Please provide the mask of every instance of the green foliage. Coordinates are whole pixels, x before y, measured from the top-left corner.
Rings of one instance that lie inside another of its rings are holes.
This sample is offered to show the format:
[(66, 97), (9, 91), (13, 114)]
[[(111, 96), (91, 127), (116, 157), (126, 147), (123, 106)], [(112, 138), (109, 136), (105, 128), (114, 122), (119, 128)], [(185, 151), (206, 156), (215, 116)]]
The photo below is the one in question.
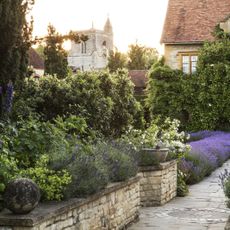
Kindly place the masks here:
[(220, 181), (220, 185), (222, 188), (227, 199), (226, 201), (226, 205), (229, 209), (230, 207), (230, 173), (228, 169), (225, 169), (224, 172), (222, 172), (219, 176)]
[(104, 163), (101, 155), (96, 154), (92, 149), (92, 146), (80, 146), (74, 159), (68, 166), (67, 169), (72, 176), (72, 180), (71, 184), (67, 188), (65, 195), (67, 197), (84, 197), (90, 195), (99, 191), (105, 187), (109, 181), (108, 170), (107, 166)]
[(49, 74), (53, 75), (56, 74), (59, 78), (63, 78), (67, 76), (68, 74), (67, 52), (63, 49), (62, 44), (62, 40), (55, 39), (60, 36), (56, 31), (56, 30), (52, 25), (48, 25), (48, 35), (46, 38), (46, 46), (44, 47), (45, 65), (45, 74)]
[(44, 45), (40, 44), (35, 48), (36, 51), (39, 55), (41, 57), (44, 59), (45, 59), (44, 50)]
[(114, 94), (110, 96), (112, 98), (114, 102), (112, 119), (111, 120), (111, 124), (114, 136), (119, 136), (126, 131), (128, 126), (134, 124), (132, 125), (136, 125), (140, 128), (143, 128), (144, 124), (143, 116), (142, 112), (142, 108), (139, 102), (137, 102), (134, 96), (134, 88), (133, 84), (130, 79), (127, 71), (123, 69), (124, 70), (118, 70), (114, 76), (113, 74), (113, 77), (115, 81), (115, 89)]
[(185, 100), (183, 92), (183, 81), (184, 81), (182, 72), (173, 70), (166, 66), (157, 66), (149, 71), (149, 78), (148, 93), (146, 103), (149, 109), (152, 116), (159, 115), (166, 117), (169, 117), (179, 119), (186, 119), (186, 108), (184, 108), (184, 100)]
[(225, 181), (224, 186), (224, 193), (225, 195), (228, 199), (227, 203), (227, 207), (230, 208), (230, 178), (229, 178)]
[(84, 119), (75, 117), (76, 116), (71, 116), (66, 119), (63, 119), (59, 117), (55, 120), (51, 122), (42, 122), (36, 119), (31, 118), (28, 120), (20, 121), (13, 125), (9, 124), (4, 126), (1, 133), (0, 138), (4, 142), (5, 150), (17, 160), (19, 167), (24, 168), (33, 167), (43, 153), (49, 154), (50, 159), (54, 164), (59, 158), (60, 162), (67, 158), (72, 154), (73, 148), (73, 142), (76, 142), (75, 137), (84, 138), (86, 126)]
[(127, 179), (136, 175), (138, 170), (137, 163), (137, 152), (130, 145), (126, 144), (121, 141), (115, 141), (111, 142), (102, 142), (97, 144), (94, 148), (95, 153), (97, 154), (101, 154), (103, 158), (104, 163), (108, 168), (109, 179), (111, 182), (115, 182), (127, 180)]
[(181, 158), (180, 153), (185, 153), (189, 150), (189, 146), (185, 143), (187, 139), (187, 137), (185, 133), (179, 131), (180, 122), (177, 120), (172, 120), (168, 118), (162, 121), (160, 117), (152, 121), (151, 125), (145, 130), (144, 131), (140, 130), (131, 129), (127, 131), (126, 136), (124, 135), (122, 136), (125, 141), (126, 139), (126, 142), (130, 142), (137, 148), (135, 149), (149, 148), (153, 148), (157, 146), (157, 145), (161, 145), (161, 147), (165, 147), (170, 149), (170, 152), (175, 154), (175, 158)]
[(157, 61), (158, 57), (158, 53), (156, 49), (152, 48), (150, 48), (136, 44), (135, 45), (131, 45), (129, 46), (128, 57), (129, 60), (127, 66), (129, 70), (143, 70), (148, 69)]
[(15, 136), (11, 140), (11, 152), (13, 152), (16, 158), (19, 162), (20, 166), (27, 167), (34, 166), (36, 161), (40, 158), (40, 155), (45, 153), (50, 154), (56, 154), (67, 153), (71, 150), (68, 142), (65, 138), (67, 133), (57, 127), (53, 124), (49, 122), (41, 122), (37, 120), (31, 118), (31, 119), (27, 121), (20, 124), (18, 123), (16, 128), (17, 128)]
[(28, 51), (31, 44), (32, 26), (32, 21), (29, 23), (27, 22), (26, 17), (29, 11), (34, 3), (34, 0), (20, 0), (16, 1), (10, 0), (2, 0), (0, 3), (0, 16), (1, 20), (0, 27), (0, 71), (0, 85), (5, 88), (10, 79), (14, 82), (22, 80), (26, 76), (28, 60)]
[(200, 130), (229, 129), (230, 125), (230, 103), (226, 98), (229, 98), (230, 72), (230, 40), (226, 37), (221, 37), (223, 38), (213, 42), (205, 43), (200, 52), (198, 60), (198, 68), (196, 74), (187, 76), (176, 70), (171, 70), (168, 66), (156, 65), (151, 69), (149, 76), (148, 98), (146, 103), (150, 110), (152, 116), (159, 114), (168, 117), (179, 119), (182, 123), (182, 127), (193, 131)]
[(108, 68), (110, 72), (116, 72), (118, 69), (122, 69), (126, 67), (127, 63), (127, 57), (123, 54), (117, 50), (113, 51), (111, 51), (109, 55), (108, 60), (107, 68)]
[(83, 197), (97, 192), (104, 188), (109, 182), (115, 182), (127, 180), (127, 179), (136, 175), (138, 167), (137, 166), (137, 158), (135, 150), (129, 145), (122, 141), (100, 141), (95, 144), (91, 145), (78, 145), (77, 151), (72, 160), (67, 167), (68, 170), (72, 176), (72, 182), (67, 188), (66, 197)]
[(6, 153), (5, 149), (2, 149), (0, 155), (0, 195), (4, 192), (6, 184), (12, 179), (17, 172), (18, 170), (17, 166), (17, 162), (13, 157)]
[(168, 117), (175, 118), (180, 120), (184, 129), (195, 131), (200, 130), (230, 129), (230, 102), (225, 98), (229, 98), (230, 72), (230, 40), (222, 40), (211, 43), (206, 43), (201, 50), (199, 57), (197, 73), (192, 75), (186, 75), (177, 70), (173, 70), (166, 66), (155, 66), (151, 70), (149, 74), (148, 97), (146, 103), (152, 116), (157, 115), (161, 115), (164, 117)]
[(41, 190), (41, 199), (44, 200), (60, 200), (63, 198), (63, 194), (67, 185), (71, 183), (71, 176), (66, 170), (56, 171), (49, 169), (48, 165), (49, 161), (49, 159), (48, 155), (42, 155), (38, 161), (36, 163), (34, 167), (28, 168), (20, 171), (17, 177), (23, 177), (32, 179), (39, 187)]
[(45, 74), (55, 75), (56, 74), (58, 78), (63, 78), (67, 76), (70, 71), (68, 67), (67, 57), (67, 53), (62, 46), (63, 46), (63, 42), (66, 40), (70, 40), (76, 43), (80, 43), (79, 42), (88, 40), (88, 38), (85, 34), (79, 35), (78, 33), (71, 31), (68, 34), (64, 35), (59, 34), (54, 27), (50, 24), (48, 27), (48, 35), (44, 38), (38, 39), (37, 42), (41, 42), (44, 41), (46, 45), (45, 45), (44, 49), (45, 65)]
[(177, 196), (182, 197), (186, 196), (189, 193), (188, 186), (185, 181), (186, 180), (186, 176), (182, 171), (178, 169), (177, 174)]
[(185, 144), (187, 138), (184, 132), (179, 132), (179, 121), (175, 120), (171, 120), (168, 118), (162, 122), (161, 119), (155, 119), (152, 123), (147, 129), (143, 131), (139, 130), (131, 129), (125, 134), (127, 135), (122, 136), (123, 140), (127, 143), (131, 143), (134, 147), (140, 154), (139, 160), (144, 160), (144, 165), (150, 165), (156, 160), (144, 153), (145, 154), (144, 158), (142, 155), (143, 153), (142, 148), (154, 148), (158, 145), (159, 147), (168, 148), (169, 150), (169, 155), (168, 159), (179, 159), (183, 157), (185, 153), (187, 153), (190, 149), (189, 145)]
[(199, 77), (198, 81), (199, 85), (197, 99), (197, 103), (191, 111), (191, 116), (193, 120), (191, 129), (196, 130), (211, 130), (229, 128), (230, 126), (230, 101), (225, 99), (230, 97), (230, 93), (229, 89), (230, 81), (230, 64), (220, 63), (216, 63), (218, 64), (209, 65), (202, 69), (204, 70), (199, 70)]
[[(31, 113), (39, 113), (44, 120), (50, 120), (59, 116), (63, 117), (64, 116), (68, 117), (71, 114), (85, 118), (89, 127), (100, 132), (106, 136), (117, 136), (124, 132), (130, 124), (134, 123), (134, 118), (139, 120), (140, 126), (143, 121), (141, 111), (141, 106), (135, 99), (133, 93), (133, 85), (130, 80), (127, 72), (123, 70), (119, 70), (117, 73), (111, 74), (107, 72), (80, 72), (76, 75), (68, 77), (64, 79), (59, 79), (55, 76), (43, 77), (39, 79), (26, 79), (23, 89), (15, 95), (15, 104), (13, 113), (15, 120), (19, 116), (26, 118)], [(22, 104), (24, 109), (22, 110)]]

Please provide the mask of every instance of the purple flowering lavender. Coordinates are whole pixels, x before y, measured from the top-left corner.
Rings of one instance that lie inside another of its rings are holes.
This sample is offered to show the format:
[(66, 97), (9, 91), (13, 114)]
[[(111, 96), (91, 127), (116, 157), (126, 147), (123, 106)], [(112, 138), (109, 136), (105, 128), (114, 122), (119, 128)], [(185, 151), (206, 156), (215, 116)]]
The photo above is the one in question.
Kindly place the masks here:
[[(187, 156), (181, 161), (179, 165), (180, 169), (188, 175), (188, 183), (195, 183), (202, 179), (205, 176), (211, 173), (215, 169), (221, 165), (225, 161), (230, 158), (230, 133), (219, 131), (202, 131), (198, 132), (197, 136), (201, 136), (204, 138), (197, 141), (193, 141), (189, 143), (191, 146), (191, 150)], [(196, 136), (196, 134), (193, 135)]]
[(8, 85), (7, 83), (6, 94), (5, 109), (6, 112), (9, 113), (11, 112), (12, 105), (13, 99), (13, 85), (12, 81), (9, 81)]
[(189, 133), (190, 137), (189, 139), (190, 143), (191, 141), (195, 141), (203, 139), (211, 136), (218, 135), (222, 133), (221, 131), (216, 131), (202, 130), (204, 131), (200, 131), (193, 133)]

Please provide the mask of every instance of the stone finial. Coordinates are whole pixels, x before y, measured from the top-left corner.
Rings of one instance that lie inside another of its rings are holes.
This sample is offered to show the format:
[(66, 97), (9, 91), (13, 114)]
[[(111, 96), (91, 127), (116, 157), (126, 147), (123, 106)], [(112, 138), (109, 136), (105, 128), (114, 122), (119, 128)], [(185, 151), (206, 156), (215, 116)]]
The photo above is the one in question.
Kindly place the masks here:
[(39, 188), (32, 180), (25, 178), (20, 178), (18, 179), (12, 180), (7, 186), (6, 188), (3, 196), (5, 207), (11, 211), (16, 214), (26, 214), (33, 210), (38, 204), (38, 203), (40, 199), (40, 192)]

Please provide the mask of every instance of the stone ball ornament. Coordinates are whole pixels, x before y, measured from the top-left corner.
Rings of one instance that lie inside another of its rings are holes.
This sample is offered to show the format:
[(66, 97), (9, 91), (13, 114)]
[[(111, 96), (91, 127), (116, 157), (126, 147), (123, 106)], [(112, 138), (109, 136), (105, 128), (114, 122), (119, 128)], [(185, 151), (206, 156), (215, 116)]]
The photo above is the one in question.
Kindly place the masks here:
[(15, 214), (26, 214), (30, 212), (38, 205), (40, 198), (40, 190), (38, 186), (31, 180), (26, 178), (20, 178), (11, 181), (7, 185), (3, 196), (5, 208), (9, 209), (11, 211)]

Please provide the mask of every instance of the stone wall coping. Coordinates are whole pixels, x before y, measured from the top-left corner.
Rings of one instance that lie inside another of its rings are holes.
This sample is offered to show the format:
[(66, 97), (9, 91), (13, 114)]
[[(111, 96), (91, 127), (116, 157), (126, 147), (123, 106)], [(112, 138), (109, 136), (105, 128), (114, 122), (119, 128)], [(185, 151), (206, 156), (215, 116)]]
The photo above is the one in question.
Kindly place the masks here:
[(13, 226), (32, 227), (44, 221), (46, 221), (56, 216), (64, 214), (67, 212), (80, 207), (96, 200), (101, 197), (133, 184), (139, 181), (141, 177), (137, 176), (126, 181), (109, 184), (105, 189), (99, 192), (84, 199), (75, 198), (64, 201), (59, 202), (57, 201), (53, 201), (41, 203), (31, 213), (24, 215), (17, 215), (12, 213), (6, 209), (0, 212), (0, 226)]
[(177, 160), (170, 160), (172, 161), (168, 161), (158, 164), (160, 165), (148, 166), (139, 166), (139, 172), (143, 172), (154, 171), (164, 170), (169, 168), (174, 165), (177, 164)]

